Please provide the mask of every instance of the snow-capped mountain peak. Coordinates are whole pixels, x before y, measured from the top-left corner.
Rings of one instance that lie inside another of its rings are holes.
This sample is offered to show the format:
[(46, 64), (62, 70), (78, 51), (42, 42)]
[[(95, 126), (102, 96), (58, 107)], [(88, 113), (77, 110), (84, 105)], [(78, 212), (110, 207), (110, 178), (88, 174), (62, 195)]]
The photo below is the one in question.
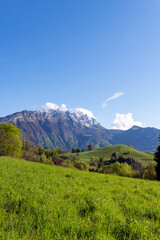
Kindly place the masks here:
[(96, 125), (100, 125), (97, 121), (92, 112), (88, 110), (81, 108), (76, 108), (78, 109), (70, 110), (71, 115), (73, 116), (75, 120), (80, 122), (81, 124), (86, 126), (88, 127)]
[(65, 113), (69, 113), (70, 117), (72, 117), (73, 120), (80, 123), (81, 124), (86, 126), (89, 127), (97, 125), (100, 125), (97, 121), (95, 117), (92, 112), (86, 109), (79, 107), (81, 108), (71, 109), (67, 109), (66, 105), (64, 104), (63, 104), (60, 106), (56, 105), (58, 104), (50, 103), (46, 103), (44, 107), (44, 110), (41, 111), (44, 111), (48, 116), (53, 117), (58, 112), (63, 112), (64, 115), (68, 115)]
[(75, 108), (77, 109), (70, 110), (70, 112), (75, 114), (78, 116), (76, 117), (86, 116), (89, 118), (87, 119), (92, 119), (92, 118), (96, 119), (92, 112), (86, 109), (82, 108)]

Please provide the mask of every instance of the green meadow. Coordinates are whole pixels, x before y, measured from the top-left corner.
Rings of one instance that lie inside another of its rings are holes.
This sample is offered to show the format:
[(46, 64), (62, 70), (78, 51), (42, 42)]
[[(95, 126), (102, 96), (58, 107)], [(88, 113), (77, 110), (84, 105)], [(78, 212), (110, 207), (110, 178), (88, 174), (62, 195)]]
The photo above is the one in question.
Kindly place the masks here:
[(0, 239), (5, 240), (23, 239), (65, 240), (87, 239), (98, 240), (111, 240), (115, 239), (122, 240), (147, 240), (156, 240), (160, 239), (160, 184), (156, 181), (151, 181), (107, 175), (103, 174), (86, 172), (60, 167), (24, 161), (2, 156), (0, 159)]
[[(125, 145), (119, 144), (121, 145), (114, 145), (106, 147), (100, 148), (99, 149), (86, 152), (82, 152), (78, 154), (79, 160), (81, 161), (85, 161), (89, 162), (91, 158), (97, 158), (100, 156), (104, 156), (104, 160), (110, 160), (113, 152), (116, 152), (127, 158), (133, 158), (136, 160), (140, 160), (144, 166), (148, 165), (149, 162), (153, 161), (154, 156), (151, 154), (150, 154), (136, 150), (133, 148), (129, 147)], [(69, 153), (64, 156), (72, 156), (76, 155), (76, 153)]]

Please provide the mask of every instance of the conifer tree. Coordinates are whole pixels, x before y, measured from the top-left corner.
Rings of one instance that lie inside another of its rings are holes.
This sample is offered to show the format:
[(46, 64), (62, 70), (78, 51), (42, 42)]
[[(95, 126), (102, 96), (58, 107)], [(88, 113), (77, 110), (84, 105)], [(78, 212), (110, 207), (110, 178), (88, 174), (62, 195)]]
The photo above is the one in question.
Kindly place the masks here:
[[(159, 182), (160, 180), (160, 145), (159, 145), (156, 150), (156, 151), (154, 155), (154, 159), (156, 162), (157, 163), (155, 169), (156, 169), (157, 179)], [(160, 141), (160, 134), (159, 136), (159, 143)]]

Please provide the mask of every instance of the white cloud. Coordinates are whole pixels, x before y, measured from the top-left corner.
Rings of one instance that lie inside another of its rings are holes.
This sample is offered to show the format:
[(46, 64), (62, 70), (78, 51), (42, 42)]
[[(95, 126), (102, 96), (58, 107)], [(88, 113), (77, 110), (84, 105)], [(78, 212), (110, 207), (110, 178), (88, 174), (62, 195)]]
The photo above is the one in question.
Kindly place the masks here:
[(86, 109), (82, 108), (77, 108), (70, 111), (77, 113), (81, 113), (88, 116), (90, 118), (95, 118), (92, 112)]
[(53, 103), (51, 103), (47, 102), (44, 107), (46, 108), (44, 109), (50, 109), (55, 110), (59, 109), (59, 106), (57, 104)]
[(126, 130), (134, 126), (135, 125), (140, 127), (144, 127), (146, 125), (144, 125), (140, 122), (139, 122), (133, 120), (132, 113), (125, 114), (121, 114), (117, 113), (115, 118), (113, 122), (112, 129)]
[(52, 103), (47, 102), (43, 107), (45, 109), (47, 109), (58, 110), (58, 109), (62, 111), (67, 111), (68, 110), (65, 104), (63, 104), (60, 106), (56, 105), (58, 104)]
[(44, 106), (42, 106), (43, 108), (48, 110), (50, 109), (54, 110), (67, 111), (73, 112), (77, 114), (77, 115), (84, 114), (82, 115), (87, 115), (90, 119), (93, 118), (95, 118), (92, 112), (86, 109), (80, 107), (75, 109), (67, 109), (67, 106), (64, 104), (63, 104), (60, 106), (56, 105), (58, 104), (52, 103), (47, 102)]
[(116, 99), (125, 94), (124, 92), (117, 92), (116, 94), (115, 92), (113, 96), (106, 99), (102, 104), (102, 108), (105, 108), (107, 105), (107, 103), (115, 99)]

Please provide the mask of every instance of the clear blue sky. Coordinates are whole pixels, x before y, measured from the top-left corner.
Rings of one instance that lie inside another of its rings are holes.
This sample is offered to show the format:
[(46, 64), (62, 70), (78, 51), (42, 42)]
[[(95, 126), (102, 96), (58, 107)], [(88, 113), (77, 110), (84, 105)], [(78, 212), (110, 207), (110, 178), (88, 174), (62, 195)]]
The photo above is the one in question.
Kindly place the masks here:
[[(136, 0), (132, 1), (124, 0), (86, 0), (33, 0), (24, 1), (20, 0), (0, 0), (0, 7), (0, 117), (22, 110), (32, 110), (39, 109), (47, 102), (55, 103), (59, 105), (66, 104), (68, 108), (75, 108), (80, 107), (91, 110), (104, 127), (111, 128), (116, 113), (123, 114), (132, 113), (135, 121), (139, 121), (148, 126), (154, 126), (160, 128), (160, 0)], [(102, 108), (103, 101), (122, 91), (123, 95), (108, 102), (106, 107)]]

